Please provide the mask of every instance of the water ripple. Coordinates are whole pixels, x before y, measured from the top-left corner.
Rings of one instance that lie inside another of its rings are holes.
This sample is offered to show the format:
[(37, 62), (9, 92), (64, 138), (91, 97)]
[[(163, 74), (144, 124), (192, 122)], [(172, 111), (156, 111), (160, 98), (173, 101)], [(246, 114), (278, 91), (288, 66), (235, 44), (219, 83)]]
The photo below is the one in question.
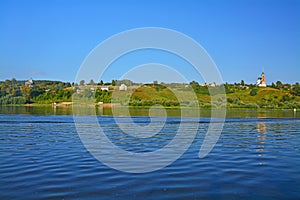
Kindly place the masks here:
[[(114, 170), (102, 164), (92, 157), (82, 144), (78, 136), (71, 116), (46, 116), (0, 115), (0, 199), (267, 199), (300, 199), (300, 175), (298, 167), (300, 163), (299, 153), (300, 149), (300, 124), (298, 119), (227, 119), (220, 139), (210, 154), (202, 159), (198, 159), (198, 153), (208, 126), (208, 119), (184, 119), (183, 123), (199, 123), (199, 129), (196, 138), (189, 149), (174, 163), (158, 171), (142, 174), (130, 174)], [(112, 141), (117, 145), (129, 151), (139, 152), (152, 151), (163, 147), (173, 138), (181, 118), (170, 118), (162, 131), (158, 134), (150, 138), (138, 139), (123, 134), (114, 122), (112, 117), (99, 117), (99, 121)], [(141, 117), (135, 119), (139, 124), (148, 123), (148, 119)]]

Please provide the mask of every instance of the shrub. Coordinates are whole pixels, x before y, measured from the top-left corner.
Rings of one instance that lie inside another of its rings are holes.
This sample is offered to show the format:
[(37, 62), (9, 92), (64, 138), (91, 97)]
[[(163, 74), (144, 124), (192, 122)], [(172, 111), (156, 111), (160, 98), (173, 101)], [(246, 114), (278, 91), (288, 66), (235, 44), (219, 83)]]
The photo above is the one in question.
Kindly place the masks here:
[(300, 96), (300, 85), (298, 84), (296, 84), (292, 87), (291, 94), (296, 96)]
[(286, 94), (282, 96), (281, 101), (283, 102), (292, 100), (290, 99), (292, 98), (288, 95)]
[(245, 108), (256, 108), (254, 109), (259, 108), (259, 107), (260, 106), (255, 103), (247, 103), (246, 105), (245, 103)]
[(0, 98), (0, 104), (4, 105), (11, 104), (24, 104), (26, 103), (26, 99), (25, 98), (20, 96), (16, 97), (13, 97), (9, 95), (7, 95), (5, 96)]
[(231, 98), (227, 98), (227, 102), (229, 103), (233, 103), (234, 101), (235, 100)]
[(254, 96), (257, 95), (258, 89), (257, 88), (253, 88), (252, 90), (251, 88), (250, 95), (250, 96)]

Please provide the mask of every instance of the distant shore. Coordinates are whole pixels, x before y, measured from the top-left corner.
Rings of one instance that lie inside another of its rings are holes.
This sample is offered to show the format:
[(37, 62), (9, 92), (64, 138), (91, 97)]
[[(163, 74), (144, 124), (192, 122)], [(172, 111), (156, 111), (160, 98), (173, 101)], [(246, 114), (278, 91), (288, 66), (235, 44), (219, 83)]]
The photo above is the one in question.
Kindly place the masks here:
[(159, 105), (165, 108), (194, 108), (198, 106), (202, 109), (224, 109), (226, 104), (226, 109), (242, 109), (263, 110), (267, 109), (284, 110), (296, 109), (300, 110), (300, 87), (299, 83), (291, 84), (284, 84), (279, 81), (263, 87), (253, 84), (245, 84), (244, 82), (231, 84), (226, 83), (218, 85), (216, 84), (200, 84), (195, 81), (188, 83), (163, 83), (159, 84), (156, 82), (145, 84), (137, 84), (127, 80), (118, 81), (114, 80), (110, 83), (96, 83), (92, 81), (87, 84), (83, 81), (80, 83), (67, 83), (56, 81), (35, 80), (31, 79), (27, 82), (12, 79), (0, 83), (0, 105), (15, 105), (29, 107), (39, 105), (50, 105), (54, 107), (71, 107), (73, 99), (84, 102), (89, 102), (90, 106), (94, 104), (99, 107), (110, 107), (122, 105), (135, 108), (148, 108)]

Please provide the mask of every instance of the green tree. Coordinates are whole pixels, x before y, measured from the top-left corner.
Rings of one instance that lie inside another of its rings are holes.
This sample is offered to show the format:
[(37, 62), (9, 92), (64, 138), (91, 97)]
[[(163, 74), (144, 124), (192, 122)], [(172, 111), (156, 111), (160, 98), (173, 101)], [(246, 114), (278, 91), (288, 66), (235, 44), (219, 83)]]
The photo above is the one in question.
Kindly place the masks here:
[(25, 99), (27, 103), (30, 103), (31, 101), (31, 95), (30, 97), (31, 88), (28, 86), (21, 86), (21, 89), (20, 87), (22, 94), (22, 95)]
[(111, 82), (112, 86), (114, 86), (116, 85), (116, 81), (114, 80), (112, 80), (112, 84)]
[(195, 88), (199, 87), (199, 83), (195, 81), (191, 81), (193, 82), (190, 82), (190, 85), (193, 87), (191, 88)]
[(89, 85), (95, 85), (95, 83), (93, 79), (91, 79), (89, 83)]
[(11, 81), (12, 85), (16, 85), (17, 84), (17, 80), (14, 78), (13, 77)]
[(44, 90), (39, 88), (40, 87), (35, 87), (31, 89), (30, 93), (30, 97), (33, 98), (37, 97), (38, 96), (43, 93), (44, 93)]
[(272, 88), (276, 88), (276, 86), (273, 81), (271, 85)]
[(297, 83), (294, 85), (293, 86), (291, 90), (291, 94), (296, 96), (300, 96), (300, 87), (299, 83)]
[(71, 87), (71, 83), (70, 82), (66, 82), (68, 83), (65, 83), (65, 87)]
[(283, 94), (281, 101), (283, 102), (292, 100), (291, 99), (291, 97), (289, 95), (285, 94), (284, 96)]
[(241, 85), (244, 86), (245, 85), (244, 80), (241, 80)]
[(85, 85), (85, 81), (83, 80), (81, 80), (79, 84), (80, 86), (84, 86)]
[(278, 89), (282, 89), (283, 85), (281, 81), (277, 81), (276, 84), (276, 88)]
[(11, 85), (11, 81), (7, 79), (6, 81), (5, 79), (5, 85), (7, 86)]
[(250, 96), (254, 96), (257, 95), (258, 91), (258, 89), (257, 88), (253, 88), (252, 90), (251, 88), (250, 95)]

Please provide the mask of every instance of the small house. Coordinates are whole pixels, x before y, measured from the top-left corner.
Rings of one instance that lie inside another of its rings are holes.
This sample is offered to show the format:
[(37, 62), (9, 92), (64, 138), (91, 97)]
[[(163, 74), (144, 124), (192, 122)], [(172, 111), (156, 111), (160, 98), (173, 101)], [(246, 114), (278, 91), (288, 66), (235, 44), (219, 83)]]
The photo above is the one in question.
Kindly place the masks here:
[(211, 87), (216, 87), (217, 86), (215, 82), (211, 83), (208, 85)]
[(127, 86), (125, 84), (121, 84), (119, 87), (119, 90), (122, 91), (127, 91)]
[(31, 88), (34, 86), (34, 83), (32, 78), (30, 78), (26, 83), (25, 81), (25, 86), (27, 86)]
[(104, 90), (109, 91), (109, 86), (101, 86), (101, 90), (104, 91)]

